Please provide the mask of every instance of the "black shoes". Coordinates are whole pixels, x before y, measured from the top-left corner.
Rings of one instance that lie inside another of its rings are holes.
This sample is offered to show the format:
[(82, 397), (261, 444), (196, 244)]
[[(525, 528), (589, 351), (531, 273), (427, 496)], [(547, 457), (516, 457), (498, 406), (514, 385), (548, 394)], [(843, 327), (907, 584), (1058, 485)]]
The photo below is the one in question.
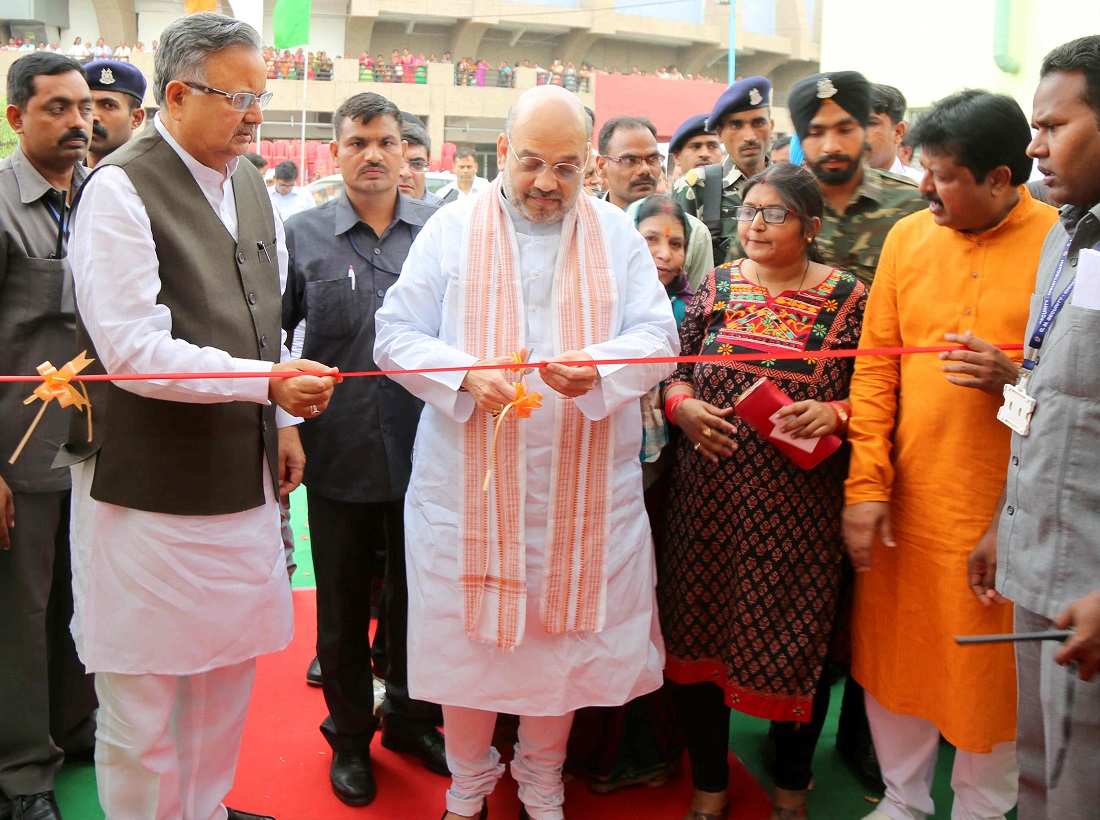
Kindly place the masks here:
[(330, 780), (334, 793), (344, 803), (353, 806), (364, 806), (372, 802), (376, 797), (377, 789), (371, 766), (369, 753), (351, 752), (334, 752), (333, 760), (330, 769)]
[(258, 815), (237, 810), (227, 807), (228, 816), (226, 820), (275, 820), (274, 817), (267, 815)]
[(381, 745), (390, 751), (414, 755), (429, 771), (442, 776), (451, 777), (446, 760), (444, 739), (440, 731), (433, 727), (421, 733), (414, 735), (389, 730), (384, 721), (382, 731)]
[(318, 687), (322, 686), (323, 681), (320, 663), (316, 655), (309, 665), (306, 675), (306, 683), (311, 686)]
[(11, 798), (6, 809), (0, 810), (0, 817), (12, 820), (61, 820), (61, 814), (56, 802), (53, 790), (32, 795), (17, 795)]

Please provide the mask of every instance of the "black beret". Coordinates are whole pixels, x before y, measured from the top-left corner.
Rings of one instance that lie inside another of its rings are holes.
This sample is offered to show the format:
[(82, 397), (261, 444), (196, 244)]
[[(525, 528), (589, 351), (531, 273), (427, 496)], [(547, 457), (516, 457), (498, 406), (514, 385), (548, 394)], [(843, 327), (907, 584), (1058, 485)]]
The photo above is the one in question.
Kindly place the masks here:
[(681, 124), (674, 133), (669, 144), (669, 152), (674, 153), (679, 152), (687, 141), (695, 136), (715, 133), (707, 127), (707, 115), (701, 114), (692, 117)]
[(841, 71), (810, 75), (796, 82), (788, 95), (788, 106), (795, 131), (801, 139), (808, 133), (811, 120), (826, 101), (837, 104), (864, 127), (868, 126), (871, 110), (871, 85), (863, 75), (854, 71)]
[(84, 67), (90, 89), (124, 93), (136, 98), (140, 103), (144, 97), (147, 85), (145, 78), (140, 70), (128, 62), (106, 59), (101, 59), (86, 63)]
[(712, 130), (716, 130), (723, 117), (730, 113), (767, 107), (770, 105), (771, 83), (763, 76), (754, 76), (740, 80), (732, 85), (720, 96), (707, 120), (708, 128)]

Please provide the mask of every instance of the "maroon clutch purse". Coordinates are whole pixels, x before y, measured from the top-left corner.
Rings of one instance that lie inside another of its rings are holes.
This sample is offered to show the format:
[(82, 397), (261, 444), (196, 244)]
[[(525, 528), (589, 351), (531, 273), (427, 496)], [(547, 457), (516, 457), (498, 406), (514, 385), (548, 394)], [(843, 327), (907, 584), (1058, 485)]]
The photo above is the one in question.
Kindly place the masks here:
[(794, 438), (782, 432), (782, 428), (788, 423), (789, 419), (778, 419), (776, 415), (780, 409), (795, 402), (766, 377), (761, 377), (736, 400), (734, 413), (743, 420), (802, 469), (808, 470), (817, 466), (841, 446), (843, 440), (832, 434), (816, 438)]

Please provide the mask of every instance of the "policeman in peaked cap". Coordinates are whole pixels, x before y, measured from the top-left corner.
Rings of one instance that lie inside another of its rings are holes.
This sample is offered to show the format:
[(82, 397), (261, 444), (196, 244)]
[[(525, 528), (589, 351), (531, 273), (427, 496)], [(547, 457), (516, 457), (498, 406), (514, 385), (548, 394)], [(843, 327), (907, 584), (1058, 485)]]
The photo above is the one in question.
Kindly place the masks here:
[(747, 179), (765, 168), (767, 154), (770, 148), (774, 123), (770, 116), (771, 83), (763, 76), (754, 76), (740, 80), (732, 85), (720, 96), (707, 120), (708, 127), (716, 133), (724, 145), (731, 160)]
[(86, 163), (92, 168), (106, 156), (130, 140), (145, 122), (145, 112), (141, 105), (146, 89), (146, 80), (140, 70), (131, 63), (108, 59), (90, 61), (84, 66), (93, 99), (93, 132)]
[(725, 147), (728, 156), (723, 164), (687, 169), (674, 188), (674, 195), (687, 213), (702, 220), (711, 233), (715, 263), (720, 264), (745, 255), (739, 240), (733, 209), (741, 204), (741, 193), (750, 178), (764, 169), (769, 162), (768, 156), (774, 125), (770, 115), (771, 84), (765, 77), (753, 76), (734, 83), (718, 99), (706, 122), (707, 127), (715, 132)]
[(722, 162), (721, 144), (716, 134), (707, 127), (707, 115), (701, 114), (689, 118), (676, 129), (669, 144), (669, 150), (683, 174), (692, 168)]

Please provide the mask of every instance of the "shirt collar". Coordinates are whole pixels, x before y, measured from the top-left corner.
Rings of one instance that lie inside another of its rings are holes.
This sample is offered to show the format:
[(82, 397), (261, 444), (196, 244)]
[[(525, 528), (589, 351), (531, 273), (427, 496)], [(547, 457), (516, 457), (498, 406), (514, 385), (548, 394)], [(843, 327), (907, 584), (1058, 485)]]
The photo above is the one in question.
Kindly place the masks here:
[(1100, 202), (1091, 207), (1066, 205), (1060, 209), (1060, 219), (1065, 229), (1070, 235), (1074, 234), (1078, 226), (1084, 219), (1090, 215), (1100, 223)]
[(221, 172), (204, 165), (187, 152), (177, 141), (164, 125), (159, 112), (154, 117), (154, 125), (162, 137), (181, 158), (188, 169), (202, 186), (215, 186), (220, 189), (222, 184), (230, 179), (236, 170), (240, 161), (240, 157), (235, 157), (227, 164), (224, 176)]
[[(397, 189), (397, 199), (393, 218), (390, 225), (400, 221), (415, 226), (423, 226), (428, 216), (435, 212), (435, 208), (427, 212), (417, 204), (425, 204), (412, 200)], [(345, 191), (335, 201), (334, 235), (338, 236), (349, 231), (361, 222)]]
[[(19, 190), (21, 202), (25, 204), (30, 204), (38, 201), (45, 195), (54, 189), (41, 175), (26, 156), (22, 149), (21, 145), (17, 145), (10, 158), (12, 167)], [(78, 163), (73, 170), (73, 177), (74, 189), (78, 189), (87, 175), (89, 169)]]

